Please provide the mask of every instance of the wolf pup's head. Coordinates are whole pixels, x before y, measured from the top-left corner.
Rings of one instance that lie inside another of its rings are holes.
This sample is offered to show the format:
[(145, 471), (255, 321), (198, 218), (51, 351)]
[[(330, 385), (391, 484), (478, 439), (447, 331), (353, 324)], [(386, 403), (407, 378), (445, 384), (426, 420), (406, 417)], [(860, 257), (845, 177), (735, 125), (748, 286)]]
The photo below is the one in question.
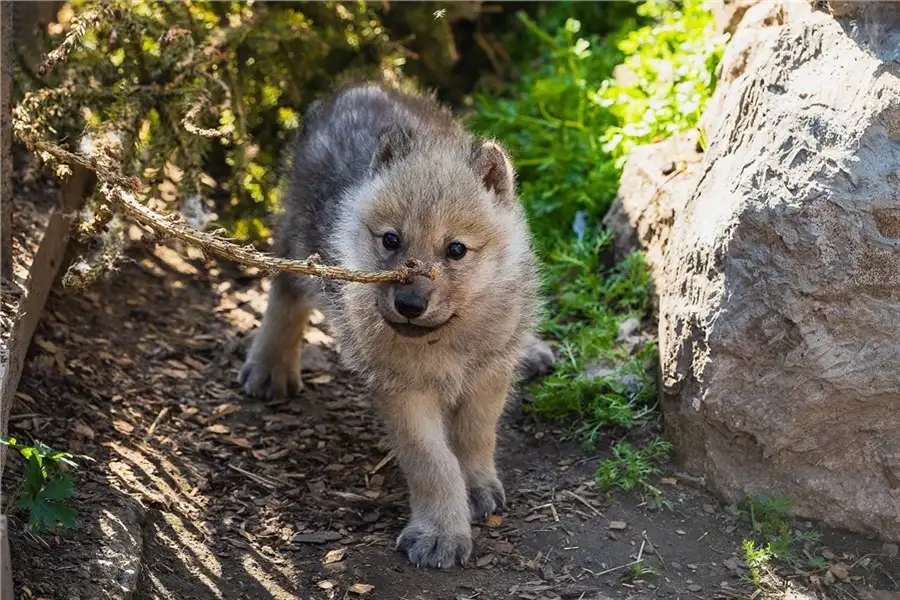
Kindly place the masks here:
[[(411, 132), (394, 128), (383, 135), (373, 157), (366, 182), (357, 190), (339, 235), (340, 253), (347, 266), (368, 270), (395, 269), (412, 259), (441, 265), (441, 275), (433, 281), (421, 276), (408, 283), (358, 285), (353, 288), (353, 310), (360, 319), (359, 306), (369, 313), (365, 328), (373, 333), (385, 326), (400, 336), (415, 338), (454, 328), (454, 322), (498, 322), (514, 315), (519, 307), (503, 304), (516, 301), (509, 294), (517, 285), (516, 278), (531, 276), (522, 269), (530, 264), (530, 250), (523, 210), (517, 199), (514, 170), (506, 151), (497, 142), (475, 140), (463, 135), (430, 135), (417, 139)], [(494, 310), (504, 314), (484, 314)]]

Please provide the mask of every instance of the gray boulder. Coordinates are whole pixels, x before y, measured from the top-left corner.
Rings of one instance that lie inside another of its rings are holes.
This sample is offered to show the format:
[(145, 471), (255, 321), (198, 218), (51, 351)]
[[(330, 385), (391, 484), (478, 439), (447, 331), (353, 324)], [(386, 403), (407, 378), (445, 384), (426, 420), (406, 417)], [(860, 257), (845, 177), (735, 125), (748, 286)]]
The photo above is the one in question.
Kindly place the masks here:
[[(685, 469), (702, 474), (711, 488), (732, 501), (749, 494), (773, 493), (792, 499), (795, 514), (895, 541), (900, 540), (900, 61), (900, 10), (884, 10), (876, 3), (859, 3), (832, 16), (799, 3), (781, 2), (788, 13), (766, 24), (766, 32), (734, 37), (750, 46), (745, 53), (733, 48), (723, 70), (729, 76), (703, 120), (710, 147), (667, 202), (669, 223), (649, 237), (639, 231), (638, 240), (665, 238), (665, 246), (653, 255), (659, 272), (660, 342), (663, 406), (668, 434)], [(746, 10), (743, 20), (762, 10), (758, 6)]]

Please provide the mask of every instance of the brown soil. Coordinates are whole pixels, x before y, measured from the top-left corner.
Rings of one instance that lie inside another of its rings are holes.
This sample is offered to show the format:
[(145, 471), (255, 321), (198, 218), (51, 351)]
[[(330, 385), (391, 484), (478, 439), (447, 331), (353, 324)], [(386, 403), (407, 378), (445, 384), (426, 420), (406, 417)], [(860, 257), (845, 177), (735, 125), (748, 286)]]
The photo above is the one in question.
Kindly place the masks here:
[[(591, 477), (602, 456), (589, 456), (550, 425), (534, 424), (522, 411), (521, 398), (511, 405), (503, 426), (500, 462), (510, 504), (499, 527), (475, 526), (475, 551), (468, 567), (444, 571), (414, 569), (392, 545), (407, 516), (405, 488), (395, 463), (386, 463), (381, 429), (364, 388), (336, 366), (333, 342), (323, 324), (310, 332), (304, 394), (290, 402), (268, 404), (245, 397), (234, 382), (248, 334), (259, 322), (267, 288), (259, 279), (158, 248), (154, 253), (137, 251), (114, 277), (81, 296), (54, 292), (35, 341), (11, 421), (11, 433), (96, 459), (74, 473), (78, 528), (39, 538), (26, 532), (21, 513), (10, 520), (16, 598), (78, 600), (99, 598), (176, 599), (246, 598), (487, 599), (750, 597), (756, 589), (747, 583), (740, 547), (750, 528), (711, 497), (671, 472), (657, 481), (673, 508), (655, 511), (636, 494), (602, 492)], [(883, 543), (824, 529), (825, 538), (802, 551), (848, 567), (790, 569), (775, 573), (763, 597), (795, 589), (838, 598), (898, 599), (891, 591), (880, 597), (869, 588), (896, 591), (900, 562)], [(12, 453), (3, 491), (8, 495), (21, 476), (24, 461)], [(629, 565), (639, 560), (644, 574)]]

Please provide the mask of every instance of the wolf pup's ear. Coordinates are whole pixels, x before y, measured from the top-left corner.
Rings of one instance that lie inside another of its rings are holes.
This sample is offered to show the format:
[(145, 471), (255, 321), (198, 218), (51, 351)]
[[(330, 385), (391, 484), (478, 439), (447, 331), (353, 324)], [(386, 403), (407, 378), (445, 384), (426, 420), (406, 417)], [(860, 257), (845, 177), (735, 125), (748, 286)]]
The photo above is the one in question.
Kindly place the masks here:
[(473, 148), (472, 166), (476, 176), (480, 178), (486, 189), (494, 192), (500, 202), (513, 201), (515, 197), (515, 173), (511, 160), (503, 147), (496, 142), (488, 140), (476, 142)]
[(374, 175), (384, 171), (386, 169), (408, 154), (411, 148), (412, 142), (412, 133), (406, 129), (398, 126), (394, 126), (387, 129), (380, 134), (374, 155), (369, 170), (370, 174)]

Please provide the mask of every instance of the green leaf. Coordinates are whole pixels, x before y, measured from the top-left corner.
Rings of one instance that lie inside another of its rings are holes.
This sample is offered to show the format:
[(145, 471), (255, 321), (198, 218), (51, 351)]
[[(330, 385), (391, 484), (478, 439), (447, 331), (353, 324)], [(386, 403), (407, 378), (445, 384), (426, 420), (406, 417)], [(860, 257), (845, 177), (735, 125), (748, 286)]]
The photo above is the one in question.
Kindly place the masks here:
[(118, 67), (124, 62), (125, 56), (125, 52), (123, 48), (117, 48), (109, 57), (110, 62), (115, 66)]
[(63, 475), (48, 483), (42, 493), (41, 496), (48, 500), (65, 500), (69, 498), (73, 495), (73, 480), (71, 476), (67, 475)]
[(32, 453), (25, 471), (25, 480), (22, 492), (22, 497), (34, 499), (38, 497), (45, 482), (45, 474), (39, 457), (36, 453)]
[(75, 527), (75, 519), (77, 512), (74, 508), (68, 507), (57, 503), (49, 502), (41, 498), (24, 502), (20, 502), (19, 506), (24, 509), (28, 510), (30, 516), (29, 523), (31, 528), (36, 531), (52, 531), (56, 527), (58, 523), (66, 527), (71, 528)]

